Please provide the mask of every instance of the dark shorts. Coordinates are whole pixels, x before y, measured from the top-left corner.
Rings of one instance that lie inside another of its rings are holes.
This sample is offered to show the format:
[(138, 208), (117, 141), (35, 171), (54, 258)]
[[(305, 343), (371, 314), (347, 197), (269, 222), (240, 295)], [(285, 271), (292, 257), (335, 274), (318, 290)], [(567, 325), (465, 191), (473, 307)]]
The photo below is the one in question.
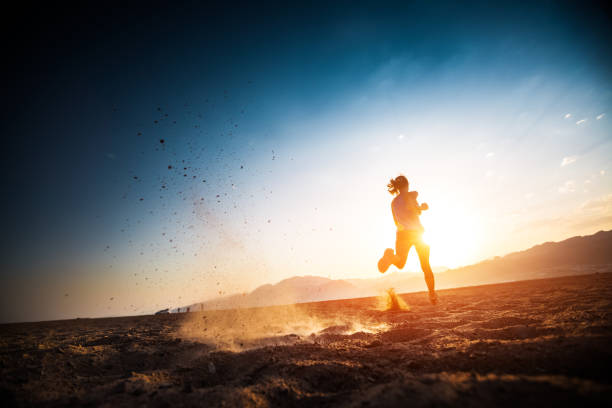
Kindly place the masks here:
[(396, 255), (403, 259), (407, 258), (410, 249), (414, 245), (420, 260), (424, 260), (429, 258), (429, 247), (422, 239), (422, 231), (406, 230), (398, 230), (396, 234)]

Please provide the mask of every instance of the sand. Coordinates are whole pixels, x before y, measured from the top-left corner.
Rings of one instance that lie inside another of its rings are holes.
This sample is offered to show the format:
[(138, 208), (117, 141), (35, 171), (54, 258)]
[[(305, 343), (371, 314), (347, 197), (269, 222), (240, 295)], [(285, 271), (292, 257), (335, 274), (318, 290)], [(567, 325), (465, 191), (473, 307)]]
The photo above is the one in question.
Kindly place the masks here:
[(97, 406), (400, 406), (599, 406), (612, 403), (612, 273), (517, 282), (440, 291), (440, 305), (431, 307), (424, 292), (400, 296), (409, 309), (381, 311), (381, 299), (369, 298), (321, 302), (296, 306), (230, 311), (0, 325), (0, 396), (11, 405), (24, 406), (92, 405)]

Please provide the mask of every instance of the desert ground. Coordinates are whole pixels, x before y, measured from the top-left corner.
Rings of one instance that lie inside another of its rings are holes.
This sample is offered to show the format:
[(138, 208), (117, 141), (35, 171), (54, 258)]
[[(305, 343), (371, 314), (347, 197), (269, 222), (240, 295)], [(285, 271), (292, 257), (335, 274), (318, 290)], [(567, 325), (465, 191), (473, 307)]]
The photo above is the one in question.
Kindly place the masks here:
[(612, 403), (612, 272), (590, 275), (515, 282), (439, 291), (440, 303), (432, 307), (423, 292), (399, 296), (408, 307), (387, 309), (385, 296), (255, 309), (99, 319), (89, 319), (0, 325), (0, 396), (11, 406), (263, 406), (470, 406), (600, 406)]

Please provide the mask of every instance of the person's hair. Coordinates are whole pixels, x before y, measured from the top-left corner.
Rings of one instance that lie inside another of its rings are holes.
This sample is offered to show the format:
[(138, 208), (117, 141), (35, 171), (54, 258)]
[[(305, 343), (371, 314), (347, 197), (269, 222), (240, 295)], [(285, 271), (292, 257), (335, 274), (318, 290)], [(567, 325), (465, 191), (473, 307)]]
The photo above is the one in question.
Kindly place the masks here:
[(387, 186), (388, 190), (390, 194), (395, 195), (399, 193), (401, 188), (407, 187), (406, 188), (410, 185), (406, 177), (402, 175), (400, 175), (394, 179), (391, 179), (389, 184)]

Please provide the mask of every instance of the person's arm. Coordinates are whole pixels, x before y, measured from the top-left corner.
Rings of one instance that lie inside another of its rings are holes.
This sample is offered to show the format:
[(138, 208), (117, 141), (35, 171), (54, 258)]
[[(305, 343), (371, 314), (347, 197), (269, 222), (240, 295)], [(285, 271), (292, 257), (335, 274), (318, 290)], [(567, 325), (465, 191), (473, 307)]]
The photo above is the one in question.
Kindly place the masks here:
[(414, 191), (414, 198), (416, 206), (417, 210), (418, 208), (419, 216), (421, 211), (424, 211), (429, 209), (429, 207), (427, 203), (423, 203), (419, 205), (417, 200), (418, 194), (418, 192)]
[(396, 226), (399, 226), (399, 224), (396, 217), (395, 212), (393, 208), (393, 201), (391, 204), (391, 210), (394, 222)]
[(428, 209), (429, 208), (427, 204), (425, 203), (424, 203), (420, 205), (417, 200), (418, 194), (417, 190), (410, 193), (413, 193), (414, 200), (414, 204), (417, 214), (420, 215), (422, 211), (424, 211)]
[(392, 201), (391, 205), (391, 209), (394, 221), (395, 224), (398, 230), (403, 230), (404, 228), (401, 223), (399, 223), (394, 210), (394, 205), (393, 207), (394, 202)]

